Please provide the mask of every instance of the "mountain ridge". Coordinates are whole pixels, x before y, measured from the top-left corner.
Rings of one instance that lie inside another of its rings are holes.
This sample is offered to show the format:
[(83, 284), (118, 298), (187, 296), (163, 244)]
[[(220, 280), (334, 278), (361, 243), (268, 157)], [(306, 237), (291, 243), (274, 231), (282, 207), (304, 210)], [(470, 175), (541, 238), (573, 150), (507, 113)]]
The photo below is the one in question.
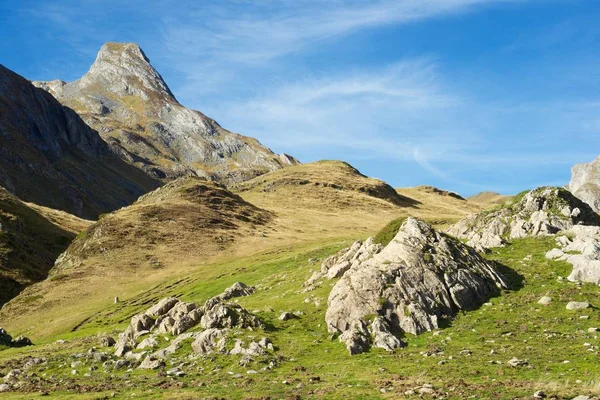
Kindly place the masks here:
[(138, 44), (109, 42), (103, 45), (89, 71), (78, 80), (68, 83), (58, 80), (46, 82), (34, 81), (34, 85), (50, 92), (63, 104), (75, 110), (88, 124), (97, 130), (116, 155), (138, 167), (154, 178), (166, 181), (188, 174), (228, 183), (242, 181), (269, 171), (279, 169), (296, 162), (295, 158), (276, 154), (255, 139), (231, 132), (223, 128), (215, 121), (199, 111), (188, 109), (179, 103), (160, 74), (152, 65)]

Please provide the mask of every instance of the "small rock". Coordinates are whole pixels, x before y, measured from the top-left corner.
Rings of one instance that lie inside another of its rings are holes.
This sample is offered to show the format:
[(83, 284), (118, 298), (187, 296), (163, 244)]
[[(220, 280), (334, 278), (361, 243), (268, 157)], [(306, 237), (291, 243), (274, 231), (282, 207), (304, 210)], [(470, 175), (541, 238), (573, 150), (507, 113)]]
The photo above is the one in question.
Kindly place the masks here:
[(116, 343), (115, 339), (109, 336), (105, 336), (100, 339), (100, 346), (103, 347), (111, 347), (115, 345)]
[(534, 398), (538, 399), (542, 399), (547, 397), (545, 393), (542, 391), (536, 391), (533, 395)]
[(589, 307), (591, 305), (587, 302), (578, 302), (572, 301), (568, 303), (566, 307), (567, 310), (576, 310), (585, 309)]
[(287, 321), (295, 318), (297, 317), (293, 314), (288, 312), (284, 312), (280, 315), (279, 320), (283, 321)]
[(11, 387), (7, 384), (0, 384), (0, 393), (5, 392), (6, 392), (10, 391)]
[(513, 367), (525, 366), (528, 365), (528, 361), (526, 360), (521, 360), (515, 357), (511, 359), (506, 363), (510, 366)]
[(590, 400), (590, 397), (585, 395), (580, 395), (576, 397), (571, 400)]
[(547, 306), (548, 305), (552, 302), (552, 298), (548, 296), (543, 296), (543, 297), (539, 299), (538, 304)]
[(590, 328), (588, 328), (588, 333), (595, 333), (600, 331), (600, 328), (592, 327)]

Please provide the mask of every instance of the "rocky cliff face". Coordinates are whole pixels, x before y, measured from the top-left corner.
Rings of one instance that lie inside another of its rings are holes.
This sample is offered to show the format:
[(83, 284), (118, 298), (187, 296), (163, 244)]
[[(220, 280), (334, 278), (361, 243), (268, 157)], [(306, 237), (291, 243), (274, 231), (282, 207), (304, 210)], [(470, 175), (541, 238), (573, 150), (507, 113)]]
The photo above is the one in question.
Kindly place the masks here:
[(63, 106), (50, 94), (35, 87), (25, 79), (0, 65), (0, 184), (23, 200), (67, 211), (82, 217), (92, 218), (130, 203), (142, 194), (156, 187), (158, 183), (136, 168), (115, 157), (97, 133), (84, 123), (74, 111)]
[(591, 206), (595, 212), (600, 212), (600, 156), (590, 163), (584, 163), (573, 166), (571, 171), (572, 175), (571, 181), (569, 183), (568, 188), (574, 195)]
[[(329, 295), (326, 319), (328, 330), (333, 333), (338, 333), (351, 354), (362, 353), (372, 346), (391, 351), (404, 345), (400, 339), (404, 333), (418, 334), (438, 328), (440, 319), (452, 317), (460, 310), (470, 310), (479, 306), (508, 285), (505, 280), (495, 269), (494, 265), (480, 256), (471, 248), (458, 241), (438, 232), (427, 224), (414, 218), (408, 218), (392, 241), (383, 249), (368, 245), (356, 246), (360, 261), (350, 264)], [(329, 271), (338, 271), (337, 265), (345, 265), (347, 256), (340, 254), (326, 261), (323, 267)]]
[(121, 158), (136, 165), (152, 176), (161, 179), (170, 179), (186, 175), (195, 175), (227, 182), (242, 181), (262, 173), (296, 163), (294, 158), (286, 155), (278, 156), (254, 139), (235, 134), (224, 129), (216, 122), (199, 112), (185, 108), (178, 102), (160, 75), (150, 64), (149, 60), (138, 45), (129, 43), (108, 43), (103, 46), (90, 70), (79, 80), (69, 83), (60, 81), (34, 82), (35, 85), (48, 91), (64, 104), (78, 112), (88, 124), (99, 131), (101, 136)]

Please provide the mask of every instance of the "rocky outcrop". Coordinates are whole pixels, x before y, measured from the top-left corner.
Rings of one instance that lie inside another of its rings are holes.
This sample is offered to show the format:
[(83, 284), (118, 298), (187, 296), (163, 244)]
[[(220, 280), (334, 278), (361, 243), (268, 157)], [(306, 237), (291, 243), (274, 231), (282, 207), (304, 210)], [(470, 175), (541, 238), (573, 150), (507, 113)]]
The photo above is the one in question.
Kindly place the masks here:
[[(225, 302), (229, 299), (251, 295), (255, 289), (238, 281), (221, 294), (206, 301), (202, 308), (193, 303), (187, 303), (172, 297), (162, 299), (143, 313), (133, 316), (130, 325), (120, 334), (115, 347), (115, 355), (132, 360), (142, 361), (138, 368), (145, 369), (155, 369), (164, 366), (164, 360), (181, 348), (186, 341), (191, 341), (191, 349), (195, 354), (202, 355), (219, 352), (249, 356), (266, 354), (266, 350), (274, 350), (270, 340), (264, 338), (257, 342), (252, 342), (245, 348), (242, 341), (237, 338), (232, 348), (227, 348), (227, 339), (234, 330), (264, 328), (262, 321), (237, 304)], [(159, 335), (170, 334), (177, 337), (168, 342), (168, 347), (161, 348)], [(191, 332), (187, 331), (200, 325), (201, 331)]]
[(578, 199), (566, 190), (555, 187), (541, 187), (514, 199), (512, 203), (505, 205), (496, 211), (488, 212), (467, 216), (449, 229), (448, 233), (458, 238), (467, 240), (467, 244), (481, 251), (491, 248), (503, 246), (507, 240), (532, 236), (545, 236), (569, 229), (576, 225), (600, 225), (600, 217), (585, 203)]
[(370, 237), (365, 242), (357, 241), (348, 248), (342, 249), (336, 254), (324, 260), (319, 271), (314, 272), (312, 276), (304, 283), (305, 291), (306, 292), (316, 289), (320, 284), (323, 278), (332, 279), (340, 277), (351, 268), (356, 266), (380, 252), (383, 247), (382, 245), (374, 243), (374, 238)]
[(23, 200), (65, 211), (86, 218), (97, 218), (99, 214), (111, 211), (131, 203), (141, 195), (157, 187), (158, 182), (114, 155), (96, 131), (92, 129), (71, 109), (62, 105), (49, 93), (33, 86), (29, 81), (0, 65), (0, 173), (0, 185)]
[(49, 91), (62, 103), (78, 112), (88, 124), (99, 131), (102, 137), (119, 157), (134, 164), (153, 177), (163, 180), (192, 175), (229, 182), (249, 179), (262, 173), (295, 164), (293, 157), (277, 155), (254, 139), (230, 132), (223, 128), (215, 121), (197, 111), (186, 108), (179, 103), (159, 73), (153, 68), (145, 54), (136, 43), (106, 43), (100, 50), (95, 61), (88, 72), (79, 80), (67, 83), (61, 81), (43, 82), (33, 82), (39, 87)]
[(11, 335), (10, 335), (2, 328), (0, 328), (0, 346), (7, 347), (22, 347), (34, 345), (31, 340), (21, 335), (13, 339)]
[(327, 327), (330, 332), (340, 334), (340, 339), (352, 354), (363, 352), (373, 345), (391, 351), (403, 345), (398, 334), (405, 333), (417, 334), (439, 328), (440, 319), (453, 317), (459, 310), (473, 310), (508, 286), (506, 280), (497, 272), (492, 263), (484, 259), (468, 246), (435, 230), (427, 224), (414, 218), (408, 218), (392, 241), (377, 254), (351, 267), (334, 286), (329, 296), (326, 317)]
[(596, 226), (575, 226), (557, 238), (558, 248), (553, 249), (546, 253), (546, 258), (553, 259), (563, 260), (569, 263), (573, 266), (572, 272), (567, 279), (573, 282), (588, 282), (600, 285), (600, 227)]
[(578, 198), (586, 203), (596, 212), (600, 212), (600, 157), (599, 157), (589, 163), (584, 163), (573, 166), (571, 171), (572, 176), (567, 188)]

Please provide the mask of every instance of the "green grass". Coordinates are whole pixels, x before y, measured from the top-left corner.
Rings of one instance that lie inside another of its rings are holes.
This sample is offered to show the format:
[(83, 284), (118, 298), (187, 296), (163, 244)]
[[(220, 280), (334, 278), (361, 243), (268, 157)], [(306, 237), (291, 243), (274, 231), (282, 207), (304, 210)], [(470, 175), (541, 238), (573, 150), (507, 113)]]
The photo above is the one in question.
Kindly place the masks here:
[[(341, 343), (331, 339), (324, 322), (328, 294), (335, 281), (327, 282), (314, 292), (300, 293), (302, 284), (320, 265), (320, 260), (348, 244), (343, 243), (314, 250), (290, 249), (227, 263), (203, 267), (203, 273), (177, 282), (168, 282), (138, 296), (124, 301), (93, 317), (78, 330), (60, 337), (70, 340), (66, 345), (45, 344), (27, 349), (11, 349), (0, 352), (0, 372), (6, 372), (12, 360), (40, 354), (49, 359), (47, 367), (31, 370), (41, 377), (53, 377), (53, 382), (62, 381), (50, 395), (56, 398), (75, 398), (78, 384), (102, 389), (100, 393), (80, 394), (78, 398), (100, 398), (114, 394), (116, 398), (232, 398), (320, 398), (329, 399), (352, 398), (399, 398), (407, 390), (426, 382), (447, 393), (449, 398), (500, 399), (531, 396), (538, 389), (565, 399), (580, 394), (599, 394), (600, 372), (597, 335), (586, 330), (600, 325), (600, 310), (594, 307), (576, 312), (564, 309), (570, 300), (588, 300), (595, 306), (600, 290), (597, 286), (589, 284), (577, 285), (557, 278), (569, 275), (570, 266), (563, 262), (545, 260), (544, 253), (554, 245), (554, 238), (516, 240), (505, 248), (497, 249), (485, 256), (502, 264), (499, 268), (508, 278), (513, 288), (490, 300), (491, 304), (474, 311), (461, 313), (437, 334), (431, 333), (404, 337), (409, 346), (390, 355), (377, 349), (365, 354), (350, 357)], [(176, 354), (177, 362), (185, 362), (186, 377), (177, 379), (160, 376), (156, 372), (119, 370), (106, 372), (101, 367), (89, 377), (82, 376), (92, 364), (77, 367), (78, 375), (71, 375), (71, 354), (86, 351), (97, 342), (96, 335), (124, 328), (132, 314), (145, 309), (157, 299), (171, 294), (199, 304), (236, 281), (258, 286), (257, 294), (239, 299), (240, 304), (260, 317), (266, 323), (266, 330), (244, 331), (235, 336), (245, 341), (268, 336), (277, 348), (274, 354), (257, 360), (252, 366), (241, 367), (237, 356), (216, 355), (202, 359), (188, 359), (185, 349)], [(530, 367), (510, 368), (505, 362), (514, 357), (528, 360)], [(277, 318), (283, 311), (302, 312), (300, 318), (283, 322)], [(554, 299), (549, 306), (539, 306), (536, 301), (546, 294)], [(271, 371), (260, 371), (271, 358), (279, 365)], [(25, 393), (13, 398), (30, 398), (31, 394)], [(460, 354), (464, 350), (470, 350), (472, 355)], [(247, 370), (257, 370), (257, 374), (247, 374)], [(426, 351), (437, 355), (425, 357)], [(241, 374), (242, 378), (233, 378), (233, 374)]]
[(374, 243), (381, 244), (385, 246), (390, 243), (395, 236), (406, 219), (406, 217), (401, 217), (391, 221), (376, 234), (374, 238)]

